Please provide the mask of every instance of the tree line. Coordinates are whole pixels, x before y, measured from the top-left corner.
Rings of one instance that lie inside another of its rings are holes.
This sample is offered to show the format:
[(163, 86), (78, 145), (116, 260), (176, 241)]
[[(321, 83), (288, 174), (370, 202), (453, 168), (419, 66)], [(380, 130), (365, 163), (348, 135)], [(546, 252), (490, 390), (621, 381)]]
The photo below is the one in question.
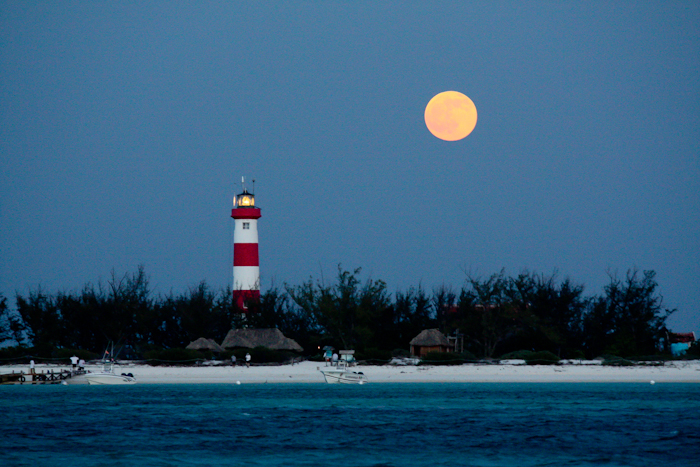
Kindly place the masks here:
[(203, 282), (179, 294), (155, 295), (150, 287), (148, 277), (141, 265), (135, 272), (118, 275), (113, 272), (107, 283), (86, 284), (80, 291), (49, 293), (39, 288), (24, 296), (17, 293), (15, 311), (9, 308), (6, 297), (0, 294), (0, 342), (9, 338), (23, 345), (30, 340), (33, 354), (48, 357), (58, 349), (80, 349), (101, 353), (111, 341), (126, 349), (124, 357), (139, 358), (148, 350), (183, 348), (199, 337), (211, 338), (220, 343), (230, 329), (244, 327), (275, 327), (304, 347), (306, 355), (314, 355), (325, 345), (356, 350), (364, 358), (385, 359), (408, 352), (410, 341), (424, 329), (438, 328), (445, 335), (455, 337), (467, 353), (478, 358), (493, 358), (518, 350), (549, 351), (562, 358), (593, 358), (604, 354), (628, 357), (654, 355), (667, 350), (666, 320), (674, 310), (664, 308), (654, 271), (629, 270), (623, 278), (609, 273), (609, 281), (600, 295), (584, 296), (584, 286), (567, 279), (559, 280), (556, 273), (550, 275), (525, 272), (509, 277), (504, 270), (486, 277), (467, 277), (460, 290), (444, 285), (429, 291), (420, 286), (390, 293), (384, 280), (361, 279), (361, 269), (347, 270), (338, 265), (338, 274), (331, 283), (311, 278), (302, 284), (271, 288), (262, 292), (260, 302), (250, 305), (246, 313), (233, 302), (230, 288), (214, 290)]

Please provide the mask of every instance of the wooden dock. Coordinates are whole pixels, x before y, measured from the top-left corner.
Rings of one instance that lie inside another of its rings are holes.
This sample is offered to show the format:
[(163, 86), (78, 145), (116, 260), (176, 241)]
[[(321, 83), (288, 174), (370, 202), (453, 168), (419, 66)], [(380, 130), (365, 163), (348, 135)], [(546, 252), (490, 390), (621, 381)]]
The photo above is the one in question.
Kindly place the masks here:
[(59, 384), (75, 376), (85, 374), (85, 370), (60, 370), (55, 372), (52, 370), (44, 372), (24, 373), (24, 372), (0, 374), (0, 384)]

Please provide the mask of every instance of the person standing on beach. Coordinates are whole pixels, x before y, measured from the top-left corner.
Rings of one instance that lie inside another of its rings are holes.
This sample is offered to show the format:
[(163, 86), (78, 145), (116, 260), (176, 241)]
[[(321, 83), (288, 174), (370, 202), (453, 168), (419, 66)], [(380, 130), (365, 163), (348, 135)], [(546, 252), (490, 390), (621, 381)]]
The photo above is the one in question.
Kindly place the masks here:
[(338, 362), (338, 354), (334, 352), (332, 356), (332, 362), (331, 366), (337, 366)]
[(233, 355), (231, 357), (232, 366), (235, 367), (236, 365), (236, 357), (237, 356)]
[(30, 360), (30, 372), (31, 374), (35, 374), (35, 364), (34, 360)]
[(79, 371), (83, 371), (85, 366), (85, 361), (84, 359), (80, 359), (78, 365), (78, 369)]
[(78, 363), (79, 359), (78, 357), (74, 355), (75, 356), (70, 357), (70, 358), (72, 364), (73, 370), (76, 370), (77, 368)]
[(248, 367), (250, 366), (251, 356), (249, 353), (246, 353), (246, 358), (245, 356), (246, 363), (246, 367)]

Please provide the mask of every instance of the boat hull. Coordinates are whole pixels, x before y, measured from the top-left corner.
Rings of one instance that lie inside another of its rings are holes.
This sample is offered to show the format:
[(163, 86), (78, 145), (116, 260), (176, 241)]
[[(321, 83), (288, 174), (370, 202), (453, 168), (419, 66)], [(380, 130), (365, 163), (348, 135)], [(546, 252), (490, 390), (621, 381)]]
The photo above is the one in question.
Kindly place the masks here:
[(355, 372), (348, 371), (328, 370), (320, 370), (324, 377), (327, 383), (332, 384), (364, 384), (368, 382), (367, 378), (364, 374)]
[(105, 374), (93, 373), (85, 376), (85, 378), (90, 385), (115, 385), (136, 384), (136, 378), (124, 375), (109, 374)]

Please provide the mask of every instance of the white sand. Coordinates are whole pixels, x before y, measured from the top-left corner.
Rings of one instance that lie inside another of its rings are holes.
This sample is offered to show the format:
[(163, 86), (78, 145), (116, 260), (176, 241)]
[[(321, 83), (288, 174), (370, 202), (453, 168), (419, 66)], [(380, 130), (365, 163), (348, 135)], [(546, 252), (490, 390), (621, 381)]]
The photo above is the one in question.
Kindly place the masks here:
[[(468, 364), (457, 366), (354, 366), (353, 371), (363, 371), (370, 383), (499, 382), (515, 383), (534, 382), (542, 383), (565, 382), (612, 382), (667, 383), (671, 382), (700, 383), (700, 361), (676, 361), (660, 366), (617, 367), (597, 365), (581, 365), (571, 364), (546, 366), (510, 364)], [(119, 373), (133, 373), (139, 384), (216, 383), (232, 384), (269, 383), (324, 383), (324, 376), (317, 370), (325, 368), (325, 364), (317, 362), (303, 362), (295, 365), (271, 366), (246, 366), (156, 367), (141, 365), (121, 365), (115, 369)], [(0, 365), (0, 373), (29, 372), (28, 365)], [(36, 367), (36, 372), (67, 370), (70, 366), (40, 365)], [(88, 365), (86, 369), (99, 372), (99, 367)]]

